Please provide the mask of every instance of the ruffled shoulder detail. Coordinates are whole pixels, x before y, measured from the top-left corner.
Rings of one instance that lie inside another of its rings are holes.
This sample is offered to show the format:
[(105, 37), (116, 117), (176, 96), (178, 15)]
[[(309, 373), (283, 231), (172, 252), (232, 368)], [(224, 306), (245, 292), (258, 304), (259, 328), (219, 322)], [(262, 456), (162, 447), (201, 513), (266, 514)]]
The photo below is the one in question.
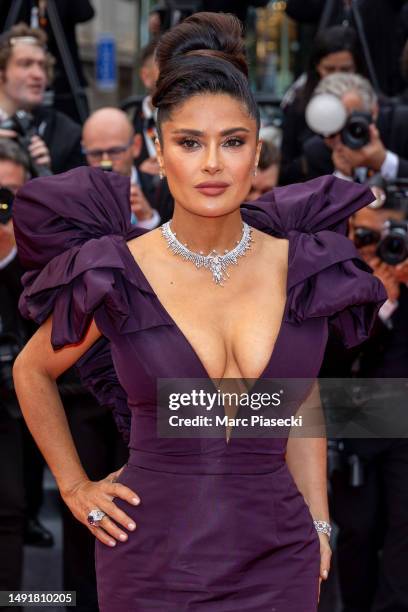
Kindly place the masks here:
[(88, 240), (110, 235), (126, 236), (130, 230), (130, 181), (116, 173), (104, 171), (100, 169), (83, 166), (58, 175), (33, 179), (27, 183), (18, 191), (13, 208), (13, 218), (20, 261), (26, 270), (39, 270), (56, 256), (74, 247), (82, 246)]
[[(143, 300), (143, 284), (138, 281), (138, 274), (129, 275), (123, 253), (126, 240), (146, 232), (130, 225), (130, 213), (129, 180), (117, 174), (86, 167), (81, 167), (60, 175), (32, 180), (19, 190), (14, 204), (13, 219), (19, 258), (27, 272), (22, 277), (23, 289), (19, 304), (22, 315), (41, 324), (53, 312), (53, 324), (51, 338), (54, 349), (79, 342), (86, 332), (96, 311), (102, 306), (119, 332), (139, 329), (165, 323), (159, 311), (152, 306), (151, 300)], [(131, 309), (129, 299), (129, 285), (132, 281), (140, 289), (141, 309)]]
[(347, 238), (348, 220), (351, 215), (374, 200), (374, 196), (369, 188), (329, 175), (302, 183), (277, 188), (253, 202), (242, 204), (242, 218), (255, 228), (275, 236), (289, 239), (289, 262), (285, 321), (296, 324), (312, 317), (328, 317), (331, 327), (339, 335), (347, 348), (357, 345), (369, 337), (379, 309), (388, 296), (380, 280), (373, 275), (371, 269), (360, 257), (353, 243)]

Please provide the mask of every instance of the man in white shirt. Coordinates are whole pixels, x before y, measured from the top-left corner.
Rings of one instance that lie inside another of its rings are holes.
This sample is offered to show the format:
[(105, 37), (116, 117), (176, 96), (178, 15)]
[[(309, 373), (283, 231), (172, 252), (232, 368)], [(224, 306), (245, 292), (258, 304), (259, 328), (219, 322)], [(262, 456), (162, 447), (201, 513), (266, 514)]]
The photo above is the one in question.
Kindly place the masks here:
[(139, 77), (143, 84), (146, 91), (145, 97), (136, 105), (133, 118), (134, 131), (143, 135), (142, 147), (135, 161), (136, 165), (143, 171), (158, 176), (159, 170), (154, 142), (156, 135), (156, 118), (157, 110), (153, 107), (151, 99), (159, 73), (157, 64), (154, 55), (157, 44), (157, 40), (152, 40), (141, 50), (139, 58)]
[(130, 178), (131, 184), (131, 199), (130, 206), (133, 214), (132, 218), (138, 226), (147, 229), (152, 229), (158, 226), (160, 222), (160, 215), (151, 205), (148, 200), (148, 191), (153, 191), (150, 175), (146, 175), (135, 167), (134, 160), (139, 154), (142, 146), (142, 134), (135, 134), (133, 127), (125, 112), (113, 107), (105, 107), (96, 111), (88, 118), (83, 127), (82, 138), (83, 151), (90, 166), (99, 167), (105, 162), (111, 163), (112, 170)]
[[(406, 248), (396, 249), (395, 240), (384, 249), (384, 225), (388, 220), (401, 224), (399, 239), (407, 245), (406, 233), (402, 231), (405, 215), (396, 202), (386, 202), (380, 209), (365, 207), (353, 215), (350, 221), (351, 235), (362, 257), (372, 268), (374, 273), (384, 284), (388, 297), (380, 312), (380, 316), (369, 339), (359, 346), (347, 351), (332, 340), (330, 349), (331, 369), (320, 374), (323, 378), (353, 377), (358, 384), (359, 379), (371, 379), (370, 384), (364, 383), (354, 407), (356, 415), (361, 407), (365, 413), (364, 429), (360, 426), (363, 421), (361, 415), (355, 418), (360, 425), (353, 430), (361, 432), (361, 437), (350, 436), (340, 440), (338, 462), (331, 475), (331, 515), (339, 529), (336, 544), (337, 563), (340, 589), (344, 612), (369, 611), (395, 612), (408, 609), (408, 583), (406, 579), (406, 569), (408, 562), (408, 515), (406, 509), (408, 494), (407, 466), (408, 462), (408, 440), (405, 434), (406, 394), (406, 381), (408, 374), (408, 288), (397, 267), (389, 263), (398, 252), (402, 259), (407, 252)], [(371, 396), (365, 396), (364, 388), (373, 390)], [(379, 425), (384, 435), (373, 434)], [(350, 432), (352, 428), (343, 426), (343, 432)], [(407, 259), (399, 265), (406, 267)]]

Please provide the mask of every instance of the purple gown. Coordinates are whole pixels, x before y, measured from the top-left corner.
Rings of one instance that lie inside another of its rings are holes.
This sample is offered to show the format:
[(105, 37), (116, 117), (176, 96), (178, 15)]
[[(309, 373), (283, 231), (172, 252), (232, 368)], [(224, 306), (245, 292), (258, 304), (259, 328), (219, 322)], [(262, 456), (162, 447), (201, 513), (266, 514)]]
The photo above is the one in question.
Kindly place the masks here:
[[(15, 202), (14, 219), (19, 255), (28, 271), (23, 278), (24, 291), (19, 305), (23, 314), (41, 324), (53, 311), (52, 345), (57, 348), (80, 341), (93, 316), (104, 336), (78, 362), (82, 377), (103, 404), (112, 405), (116, 422), (129, 444), (130, 458), (119, 480), (140, 494), (142, 502), (137, 508), (117, 498), (117, 502), (139, 525), (126, 542), (110, 548), (96, 541), (96, 563), (99, 604), (102, 612), (299, 612), (315, 612), (317, 608), (319, 565), (319, 540), (307, 506), (285, 463), (286, 439), (232, 438), (228, 446), (224, 439), (160, 439), (156, 433), (156, 378), (207, 378), (207, 374), (195, 351), (162, 305), (127, 247), (126, 241), (145, 232), (130, 226), (129, 183), (120, 176), (97, 169), (79, 168), (61, 175), (33, 180), (21, 189)], [(386, 294), (381, 283), (370, 272), (346, 236), (348, 216), (374, 199), (367, 188), (327, 176), (306, 183), (275, 189), (257, 201), (242, 205), (242, 218), (252, 226), (271, 235), (290, 239), (286, 308), (274, 350), (261, 378), (313, 378), (318, 375), (329, 331), (339, 334), (349, 348), (366, 339)]]

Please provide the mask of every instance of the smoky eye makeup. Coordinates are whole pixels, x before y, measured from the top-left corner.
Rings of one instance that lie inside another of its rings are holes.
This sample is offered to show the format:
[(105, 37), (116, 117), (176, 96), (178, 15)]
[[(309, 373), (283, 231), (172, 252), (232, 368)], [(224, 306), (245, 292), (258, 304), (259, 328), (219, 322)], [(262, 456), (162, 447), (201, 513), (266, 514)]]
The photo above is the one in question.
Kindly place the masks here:
[(186, 138), (177, 139), (176, 142), (179, 145), (183, 148), (188, 149), (195, 149), (198, 147), (194, 145), (200, 145), (199, 141), (195, 140), (195, 139), (184, 137)]
[(224, 144), (229, 146), (232, 147), (238, 148), (238, 147), (243, 145), (246, 141), (244, 138), (240, 137), (231, 137), (227, 139)]
[[(177, 144), (186, 149), (193, 150), (199, 148), (200, 144), (201, 144), (199, 140), (187, 137), (179, 139), (175, 140)], [(229, 137), (221, 143), (221, 146), (229, 148), (238, 148), (243, 145), (244, 145), (246, 141), (245, 138), (236, 136), (232, 137)]]

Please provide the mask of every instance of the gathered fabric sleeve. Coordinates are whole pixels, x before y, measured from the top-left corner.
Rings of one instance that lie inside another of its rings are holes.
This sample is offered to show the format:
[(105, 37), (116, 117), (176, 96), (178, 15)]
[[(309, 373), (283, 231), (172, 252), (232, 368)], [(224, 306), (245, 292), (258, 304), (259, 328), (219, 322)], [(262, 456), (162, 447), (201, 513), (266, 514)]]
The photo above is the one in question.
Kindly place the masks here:
[(354, 244), (348, 237), (348, 219), (358, 210), (366, 206), (375, 199), (369, 188), (328, 175), (302, 183), (277, 188), (251, 203), (244, 203), (242, 207), (242, 218), (258, 229), (279, 237), (288, 238), (290, 242), (286, 309), (285, 318), (289, 323), (298, 324), (311, 317), (327, 317), (331, 331), (339, 336), (347, 349), (356, 346), (368, 338), (374, 325), (379, 309), (388, 296), (380, 280), (372, 274), (372, 270), (361, 258)]
[[(130, 224), (129, 180), (116, 174), (88, 167), (81, 167), (62, 174), (32, 180), (20, 189), (14, 202), (13, 221), (19, 258), (26, 271), (22, 278), (23, 290), (18, 306), (22, 315), (40, 325), (52, 314), (51, 344), (55, 350), (81, 342), (93, 318), (103, 335), (105, 330), (98, 325), (102, 311), (120, 323), (127, 320), (130, 312), (123, 261), (117, 248), (117, 242), (135, 233)], [(125, 393), (118, 380), (112, 361), (108, 338), (102, 337), (84, 354), (76, 365), (83, 385), (96, 396), (99, 402), (112, 408), (114, 417), (125, 439), (128, 439), (130, 415)]]

